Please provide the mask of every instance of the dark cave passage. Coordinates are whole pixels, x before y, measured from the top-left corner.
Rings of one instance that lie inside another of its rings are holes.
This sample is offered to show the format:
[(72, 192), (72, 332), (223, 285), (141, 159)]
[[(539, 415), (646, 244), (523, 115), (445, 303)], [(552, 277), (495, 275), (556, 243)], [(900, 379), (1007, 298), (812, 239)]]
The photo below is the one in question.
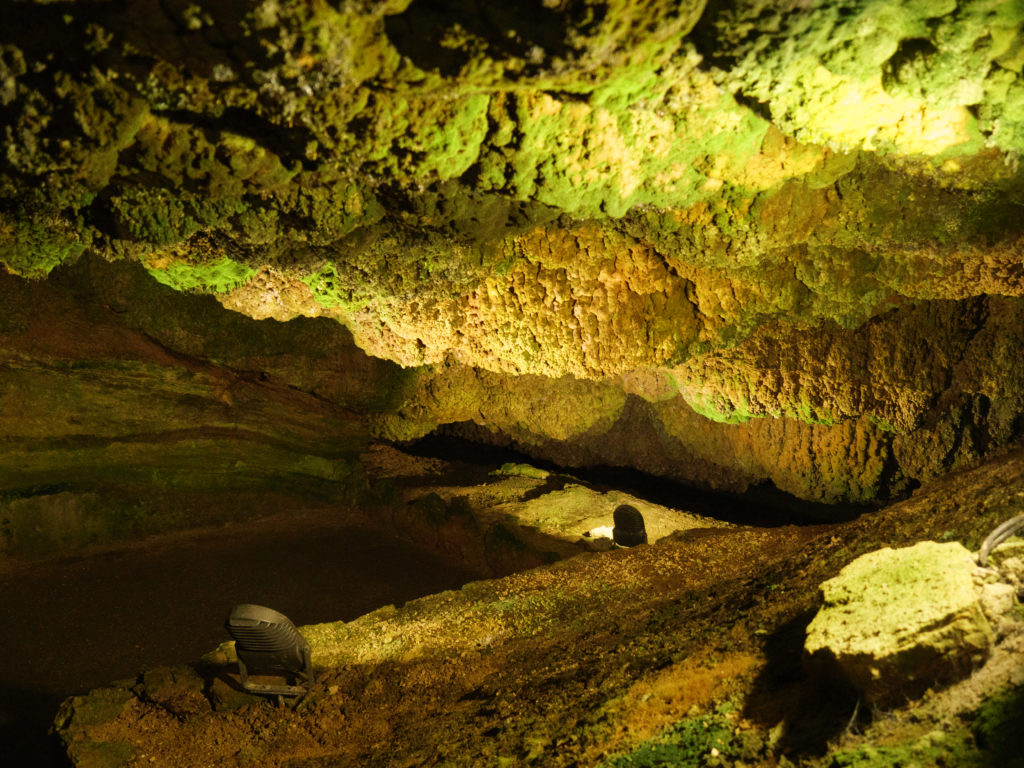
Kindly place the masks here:
[(222, 624), (234, 603), (263, 603), (283, 612), (298, 625), (352, 619), (390, 603), (398, 605), (424, 595), (459, 587), (477, 576), (378, 533), (332, 522), (330, 509), (303, 512), (199, 532), (182, 533), (111, 547), (88, 556), (53, 558), (0, 574), (0, 615), (5, 623), (0, 639), (0, 763), (6, 766), (63, 766), (68, 761), (45, 736), (62, 699), (156, 667), (192, 662), (229, 638)]
[(580, 482), (598, 491), (619, 490), (653, 503), (676, 509), (681, 509), (734, 524), (761, 527), (820, 524), (824, 522), (847, 522), (876, 509), (878, 505), (849, 503), (829, 504), (804, 500), (778, 489), (769, 481), (742, 493), (718, 492), (686, 485), (632, 468), (608, 466), (566, 467), (534, 457), (510, 447), (480, 443), (446, 433), (443, 427), (422, 438), (400, 446), (403, 451), (414, 455), (457, 462), (468, 477), (466, 482), (483, 481), (489, 472), (507, 462), (529, 464), (552, 473), (551, 484), (553, 489), (566, 482)]

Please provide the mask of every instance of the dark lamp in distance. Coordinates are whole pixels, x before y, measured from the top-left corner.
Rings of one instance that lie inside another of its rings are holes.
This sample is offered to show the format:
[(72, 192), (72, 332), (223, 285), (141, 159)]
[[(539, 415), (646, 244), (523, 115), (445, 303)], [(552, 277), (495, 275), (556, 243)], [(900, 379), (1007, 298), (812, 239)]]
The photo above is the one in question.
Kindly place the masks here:
[(613, 531), (613, 539), (616, 544), (623, 547), (630, 547), (647, 543), (648, 539), (642, 514), (634, 507), (630, 505), (621, 505), (614, 510), (613, 515), (614, 526)]

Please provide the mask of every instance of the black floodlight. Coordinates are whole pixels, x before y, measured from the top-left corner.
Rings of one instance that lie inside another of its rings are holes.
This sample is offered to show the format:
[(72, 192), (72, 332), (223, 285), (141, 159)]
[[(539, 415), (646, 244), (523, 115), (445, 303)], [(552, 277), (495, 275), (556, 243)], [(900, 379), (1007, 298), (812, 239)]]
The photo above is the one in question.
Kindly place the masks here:
[(616, 544), (625, 547), (630, 547), (647, 543), (647, 535), (643, 518), (641, 514), (635, 507), (628, 505), (621, 505), (614, 510), (613, 517), (614, 524), (613, 533), (613, 539)]
[[(240, 604), (233, 608), (225, 624), (227, 631), (235, 641), (241, 684), (245, 690), (253, 693), (282, 696), (300, 696), (306, 693), (306, 687), (312, 680), (311, 652), (308, 642), (300, 635), (292, 622), (282, 614), (270, 608), (251, 604)], [(300, 684), (266, 684), (250, 682), (249, 674), (258, 675), (272, 675), (284, 677), (286, 682), (291, 679)]]

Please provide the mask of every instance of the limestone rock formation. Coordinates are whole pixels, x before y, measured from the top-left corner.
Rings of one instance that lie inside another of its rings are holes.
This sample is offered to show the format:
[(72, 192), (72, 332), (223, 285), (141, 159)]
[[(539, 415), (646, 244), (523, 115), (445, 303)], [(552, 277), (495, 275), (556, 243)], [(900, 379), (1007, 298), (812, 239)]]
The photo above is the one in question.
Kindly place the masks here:
[(344, 324), (364, 353), (409, 367), (409, 397), (373, 423), (373, 435), (413, 438), (444, 424), (469, 421), (482, 437), (573, 463), (619, 463), (694, 483), (737, 489), (768, 482), (806, 498), (827, 501), (883, 499), (1012, 442), (1024, 434), (1024, 372), (1019, 351), (1024, 325), (1024, 171), (1024, 12), (1015, 0), (768, 2), (764, 0), (558, 0), (501, 4), (417, 0), (305, 2), (62, 4), (14, 2), (0, 42), (0, 261), (11, 274), (38, 279), (85, 254), (140, 263), (158, 281), (183, 292), (212, 294), (225, 306), (258, 319), (326, 316)]
[(887, 548), (866, 554), (849, 564), (834, 578), (821, 585), (824, 604), (807, 629), (805, 648), (811, 665), (823, 670), (833, 665), (855, 689), (872, 702), (883, 706), (903, 701), (935, 685), (967, 676), (988, 657), (996, 637), (982, 608), (981, 594), (972, 577), (974, 566), (972, 554), (959, 543), (922, 542), (902, 549)]

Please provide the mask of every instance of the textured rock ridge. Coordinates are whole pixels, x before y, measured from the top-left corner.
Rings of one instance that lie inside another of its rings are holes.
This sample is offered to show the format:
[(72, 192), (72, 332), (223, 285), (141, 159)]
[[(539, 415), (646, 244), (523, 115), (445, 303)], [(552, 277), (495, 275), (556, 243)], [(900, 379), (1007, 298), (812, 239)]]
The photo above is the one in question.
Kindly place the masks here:
[(892, 494), (1020, 438), (1024, 378), (1018, 355), (1024, 287), (1024, 77), (1024, 12), (1014, 0), (801, 2), (585, 0), (502, 5), (404, 0), (352, 2), (134, 3), (122, 6), (16, 2), (0, 42), (0, 114), (6, 150), (0, 161), (0, 262), (13, 274), (36, 279), (86, 253), (138, 262), (158, 281), (181, 291), (213, 294), (223, 305), (256, 318), (330, 317), (345, 325), (362, 351), (409, 368), (409, 399), (371, 421), (374, 434), (412, 438), (445, 423), (471, 421), (495, 439), (575, 462), (614, 462), (704, 484), (739, 487), (768, 480), (806, 498), (864, 500)]
[(0, 383), (0, 552), (34, 553), (185, 527), (207, 525), (276, 511), (279, 496), (304, 497), (312, 504), (356, 499), (366, 486), (357, 460), (367, 441), (366, 415), (386, 406), (403, 381), (399, 367), (367, 357), (353, 347), (345, 329), (324, 320), (282, 324), (254, 321), (223, 309), (212, 298), (179, 294), (150, 280), (141, 267), (84, 259), (40, 284), (0, 275)]

